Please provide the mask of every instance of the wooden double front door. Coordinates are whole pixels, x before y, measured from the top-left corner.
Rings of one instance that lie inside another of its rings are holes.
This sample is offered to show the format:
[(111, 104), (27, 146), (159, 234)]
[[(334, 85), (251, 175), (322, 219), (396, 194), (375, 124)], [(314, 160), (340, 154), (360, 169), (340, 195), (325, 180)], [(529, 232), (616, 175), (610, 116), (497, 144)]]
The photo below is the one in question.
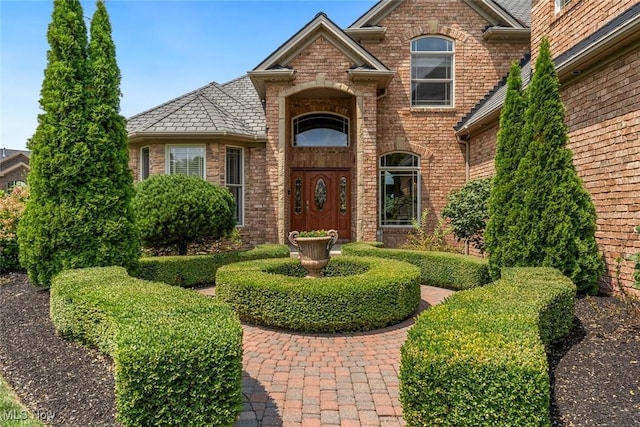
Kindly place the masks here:
[(291, 230), (304, 231), (337, 229), (340, 241), (351, 241), (351, 171), (347, 169), (291, 169), (290, 207), (290, 218)]

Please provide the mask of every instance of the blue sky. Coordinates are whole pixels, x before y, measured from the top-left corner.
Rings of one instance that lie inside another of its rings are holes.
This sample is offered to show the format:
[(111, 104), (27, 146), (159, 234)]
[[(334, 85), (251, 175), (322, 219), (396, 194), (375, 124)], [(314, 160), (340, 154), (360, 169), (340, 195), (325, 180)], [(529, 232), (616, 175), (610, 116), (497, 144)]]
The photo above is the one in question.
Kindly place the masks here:
[[(326, 13), (341, 28), (346, 28), (378, 1), (372, 0), (327, 0), (323, 1), (283, 0), (107, 0), (106, 4), (111, 20), (113, 38), (116, 44), (117, 56), (122, 75), (121, 113), (127, 118), (213, 81), (223, 83), (240, 76), (252, 69), (321, 11)], [(27, 141), (34, 133), (40, 111), (38, 104), (48, 48), (46, 36), (53, 6), (53, 0), (0, 0), (0, 147), (24, 149)], [(81, 1), (88, 22), (95, 9), (95, 1)]]

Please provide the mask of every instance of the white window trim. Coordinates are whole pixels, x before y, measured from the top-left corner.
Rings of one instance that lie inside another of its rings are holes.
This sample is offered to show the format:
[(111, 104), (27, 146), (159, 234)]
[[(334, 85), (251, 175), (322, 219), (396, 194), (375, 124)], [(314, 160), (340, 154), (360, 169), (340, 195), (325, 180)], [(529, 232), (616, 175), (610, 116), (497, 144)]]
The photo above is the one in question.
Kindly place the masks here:
[[(312, 111), (314, 112), (303, 113), (291, 118), (291, 147), (296, 148), (347, 148), (351, 146), (351, 125), (349, 117), (341, 114), (330, 111)], [(315, 146), (311, 147), (307, 146), (300, 147), (295, 145), (295, 128), (294, 124), (295, 120), (301, 117), (312, 115), (320, 115), (322, 114), (331, 115), (335, 116), (340, 117), (346, 120), (347, 128), (347, 145), (344, 147), (339, 147), (331, 146), (327, 147), (319, 146)]]
[(231, 184), (231, 186), (241, 187), (241, 199), (242, 205), (240, 218), (236, 226), (240, 228), (245, 226), (246, 197), (245, 174), (245, 151), (243, 147), (227, 145), (225, 148), (224, 170), (225, 182), (225, 188), (230, 185), (227, 181), (227, 148), (236, 149), (240, 150), (241, 156), (240, 168), (241, 172), (241, 184)]
[[(413, 228), (413, 224), (392, 224), (388, 225), (383, 223), (384, 193), (381, 181), (382, 172), (387, 171), (409, 171), (416, 172), (417, 186), (416, 190), (417, 194), (416, 220), (420, 225), (421, 213), (421, 192), (422, 194), (421, 185), (422, 181), (421, 172), (421, 166), (422, 164), (420, 156), (412, 152), (404, 151), (395, 151), (385, 153), (378, 158), (378, 192), (379, 196), (378, 211), (379, 211), (378, 222), (380, 228), (397, 229)], [(380, 166), (380, 162), (383, 157), (390, 154), (395, 154), (398, 153), (402, 153), (411, 155), (417, 157), (418, 162), (418, 166), (407, 167), (401, 166)]]
[[(455, 40), (447, 37), (436, 35), (425, 35), (412, 39), (409, 44), (410, 56), (410, 71), (409, 69), (410, 84), (409, 88), (410, 108), (422, 110), (427, 109), (454, 109), (456, 102), (455, 94), (456, 78), (455, 72), (456, 64), (455, 60), (456, 46)], [(451, 93), (450, 95), (451, 101), (449, 105), (414, 105), (414, 101), (411, 92), (414, 80), (412, 76), (413, 70), (413, 60), (414, 54), (427, 56), (431, 55), (435, 56), (438, 55), (442, 56), (447, 55), (451, 55), (451, 79), (429, 79), (434, 81), (451, 82)], [(452, 42), (452, 51), (412, 51), (412, 42), (424, 38), (438, 38)]]
[(171, 169), (170, 152), (172, 148), (201, 148), (203, 151), (203, 174), (202, 179), (207, 180), (207, 152), (205, 144), (172, 144), (166, 146), (165, 153), (165, 172), (167, 175), (171, 174)]
[(151, 175), (151, 153), (150, 146), (141, 146), (139, 152), (139, 182), (147, 178), (143, 178), (143, 163), (142, 165), (143, 158), (142, 153), (144, 149), (147, 149), (149, 153), (149, 157), (148, 172), (150, 177)]
[(557, 14), (561, 12), (571, 1), (572, 0), (555, 0), (555, 13)]

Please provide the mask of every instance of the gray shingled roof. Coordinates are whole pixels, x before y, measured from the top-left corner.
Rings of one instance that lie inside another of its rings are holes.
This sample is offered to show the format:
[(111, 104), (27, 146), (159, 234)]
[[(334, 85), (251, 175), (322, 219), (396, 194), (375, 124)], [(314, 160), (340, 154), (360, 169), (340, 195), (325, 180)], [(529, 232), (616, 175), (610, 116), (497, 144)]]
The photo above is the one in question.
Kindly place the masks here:
[(214, 82), (128, 119), (127, 129), (128, 133), (169, 133), (173, 132), (214, 133), (230, 133), (236, 135), (245, 135), (249, 137), (265, 134), (266, 125), (265, 114), (255, 88), (247, 76), (243, 76), (222, 85)]
[[(459, 131), (466, 126), (471, 126), (476, 122), (488, 115), (493, 111), (502, 107), (506, 96), (506, 76), (455, 126), (455, 130)], [(528, 55), (520, 62), (521, 70), (521, 75), (523, 88), (529, 84), (531, 76), (531, 67), (530, 56)]]
[(502, 9), (520, 22), (523, 26), (527, 27), (531, 27), (531, 0), (491, 0), (496, 4), (502, 8)]

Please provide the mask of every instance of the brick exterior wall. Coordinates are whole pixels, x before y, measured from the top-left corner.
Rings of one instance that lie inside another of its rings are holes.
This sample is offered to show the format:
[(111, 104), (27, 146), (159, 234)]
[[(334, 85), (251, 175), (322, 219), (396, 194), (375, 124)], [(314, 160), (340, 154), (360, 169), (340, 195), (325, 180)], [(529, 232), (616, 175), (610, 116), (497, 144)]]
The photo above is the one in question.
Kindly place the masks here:
[(549, 37), (552, 52), (554, 57), (564, 52), (581, 40), (585, 38), (632, 6), (636, 4), (638, 0), (573, 0), (557, 13), (555, 11), (555, 0), (532, 0), (532, 27), (531, 48), (534, 62), (540, 42), (544, 34)]
[(265, 147), (243, 147), (240, 143), (203, 139), (184, 142), (178, 139), (157, 139), (138, 144), (130, 144), (129, 151), (129, 167), (132, 171), (135, 183), (140, 181), (140, 149), (148, 146), (150, 153), (150, 175), (164, 174), (166, 170), (166, 151), (168, 145), (201, 145), (205, 146), (206, 168), (206, 177), (207, 181), (223, 186), (225, 185), (225, 172), (224, 168), (225, 156), (227, 146), (242, 148), (244, 159), (244, 225), (239, 227), (241, 239), (244, 247), (251, 247), (269, 241), (265, 236), (266, 219), (265, 192), (266, 184), (264, 179), (265, 173)]
[[(405, 2), (379, 24), (387, 28), (385, 40), (380, 43), (367, 43), (363, 45), (386, 65), (397, 72), (389, 87), (388, 95), (378, 102), (377, 157), (392, 151), (409, 151), (421, 156), (421, 191), (422, 209), (429, 209), (429, 227), (433, 229), (450, 193), (461, 186), (465, 179), (465, 157), (464, 146), (457, 141), (453, 127), (496, 83), (508, 71), (510, 63), (523, 57), (529, 50), (529, 43), (489, 43), (482, 38), (482, 33), (488, 23), (462, 0), (440, 1), (435, 0), (419, 1), (414, 0)], [(411, 108), (410, 90), (411, 84), (411, 67), (410, 44), (412, 39), (427, 35), (439, 35), (453, 39), (455, 45), (454, 70), (455, 88), (454, 95), (455, 103), (452, 108)], [(383, 232), (385, 246), (399, 246), (406, 240), (406, 234), (411, 229), (384, 228)]]

